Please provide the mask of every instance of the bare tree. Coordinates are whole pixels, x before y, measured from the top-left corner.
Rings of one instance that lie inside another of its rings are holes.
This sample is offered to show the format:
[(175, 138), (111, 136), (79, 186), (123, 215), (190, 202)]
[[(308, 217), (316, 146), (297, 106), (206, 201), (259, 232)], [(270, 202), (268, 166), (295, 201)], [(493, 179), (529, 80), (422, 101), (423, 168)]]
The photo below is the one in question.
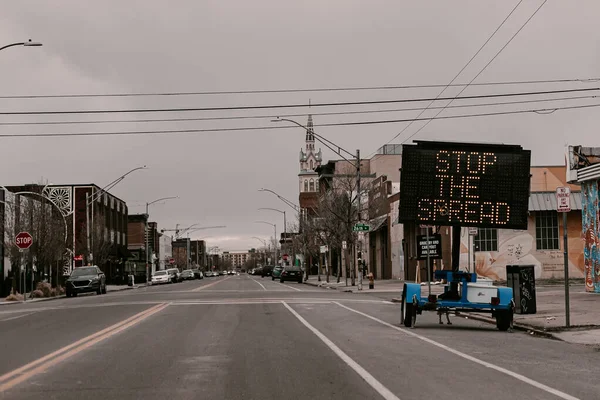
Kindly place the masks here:
[[(345, 268), (350, 264), (350, 271), (351, 285), (355, 284), (356, 271), (351, 261), (355, 256), (356, 245), (358, 241), (358, 234), (352, 230), (354, 225), (360, 221), (364, 221), (375, 210), (380, 208), (383, 198), (368, 202), (368, 194), (373, 188), (373, 177), (362, 177), (360, 193), (357, 189), (357, 183), (356, 176), (351, 174), (335, 174), (325, 185), (325, 189), (320, 196), (314, 223), (318, 225), (315, 230), (317, 238), (329, 246), (330, 250), (340, 254), (344, 251), (341, 243), (346, 242), (349, 253), (345, 265), (340, 267)], [(338, 282), (341, 269), (338, 266)], [(360, 215), (358, 208), (360, 197)]]

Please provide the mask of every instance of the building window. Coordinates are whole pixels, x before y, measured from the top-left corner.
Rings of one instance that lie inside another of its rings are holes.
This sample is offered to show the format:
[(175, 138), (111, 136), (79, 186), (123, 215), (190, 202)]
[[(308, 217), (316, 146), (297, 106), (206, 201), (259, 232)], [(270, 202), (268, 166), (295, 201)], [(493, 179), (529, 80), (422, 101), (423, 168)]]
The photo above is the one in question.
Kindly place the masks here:
[(315, 186), (314, 181), (312, 178), (310, 181), (309, 188), (310, 186), (309, 190), (310, 192), (314, 192), (315, 190)]
[(308, 192), (308, 180), (304, 180), (304, 192)]
[(498, 244), (497, 229), (483, 228), (479, 228), (478, 233), (474, 238), (474, 244), (478, 250), (477, 251), (487, 252), (498, 251)]
[(314, 168), (313, 160), (310, 160), (310, 169), (313, 170)]
[(559, 230), (557, 213), (554, 211), (540, 211), (535, 213), (536, 231), (536, 246), (537, 250), (559, 250)]

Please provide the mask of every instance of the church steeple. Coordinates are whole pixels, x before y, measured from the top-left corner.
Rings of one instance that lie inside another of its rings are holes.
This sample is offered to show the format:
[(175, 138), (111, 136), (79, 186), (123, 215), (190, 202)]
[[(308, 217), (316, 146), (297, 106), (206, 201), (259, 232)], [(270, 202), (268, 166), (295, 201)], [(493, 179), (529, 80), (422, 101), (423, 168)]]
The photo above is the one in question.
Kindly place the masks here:
[(312, 116), (310, 113), (308, 116), (306, 135), (306, 147), (307, 151), (310, 150), (314, 150), (314, 142), (315, 142)]

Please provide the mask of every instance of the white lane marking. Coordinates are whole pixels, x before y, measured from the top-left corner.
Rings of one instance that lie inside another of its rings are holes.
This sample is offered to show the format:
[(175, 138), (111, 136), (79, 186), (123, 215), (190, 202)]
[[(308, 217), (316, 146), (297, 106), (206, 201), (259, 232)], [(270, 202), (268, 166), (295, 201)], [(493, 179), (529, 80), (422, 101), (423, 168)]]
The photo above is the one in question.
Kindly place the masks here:
[(345, 353), (323, 334), (309, 323), (283, 300), (281, 303), (305, 326), (310, 330), (326, 345), (364, 380), (386, 400), (401, 400), (395, 395), (380, 382), (361, 366), (349, 356)]
[(370, 319), (391, 328), (421, 340), (432, 345), (440, 348), (465, 359), (502, 373), (549, 393), (566, 400), (581, 400), (576, 397), (570, 395), (529, 378), (525, 376), (496, 365), (461, 352), (455, 349), (428, 338), (420, 335), (408, 330), (393, 325), (378, 318), (346, 306), (338, 302), (334, 301), (333, 303), (341, 307)]
[(280, 285), (290, 288), (296, 291), (303, 291), (300, 289), (296, 288), (292, 286), (287, 285), (282, 283), (280, 283)]
[(31, 315), (36, 313), (35, 310), (34, 312), (30, 312), (25, 314), (11, 317), (2, 319), (0, 319), (0, 323), (1, 322), (7, 321), (14, 320)]
[(262, 287), (264, 291), (265, 289), (265, 291), (267, 290), (264, 285), (257, 281), (258, 280), (250, 279), (252, 280)]

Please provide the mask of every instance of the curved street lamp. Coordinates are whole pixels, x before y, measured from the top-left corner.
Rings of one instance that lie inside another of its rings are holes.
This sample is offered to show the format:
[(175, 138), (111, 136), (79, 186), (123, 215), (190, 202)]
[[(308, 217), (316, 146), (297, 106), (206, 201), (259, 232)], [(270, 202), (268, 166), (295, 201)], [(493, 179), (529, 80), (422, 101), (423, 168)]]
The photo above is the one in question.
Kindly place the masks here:
[(275, 208), (260, 208), (257, 210), (266, 210), (278, 212), (282, 214), (283, 214), (284, 232), (284, 241), (287, 240), (287, 236), (286, 219), (286, 212)]
[(34, 42), (30, 39), (26, 42), (18, 42), (6, 45), (2, 47), (0, 47), (0, 51), (8, 48), (17, 46), (32, 47), (38, 47), (42, 46), (42, 43), (38, 42)]
[(264, 188), (262, 188), (257, 191), (264, 192), (268, 192), (273, 194), (286, 204), (297, 212), (300, 212), (300, 207), (295, 204), (272, 190)]
[[(94, 194), (94, 186), (92, 186), (92, 194), (88, 197), (86, 192), (86, 218), (90, 213), (89, 206), (91, 206), (91, 226), (93, 230), (94, 224), (94, 205), (97, 200), (106, 192), (114, 187), (123, 180), (130, 174), (138, 170), (147, 169), (147, 165), (142, 165), (144, 166), (134, 168), (124, 174), (111, 182), (99, 190), (97, 194)], [(90, 257), (90, 261), (94, 259), (93, 253), (94, 241), (94, 236), (92, 233), (90, 236), (90, 224), (86, 222), (86, 229), (88, 250)], [(75, 211), (74, 207), (72, 213), (74, 213)], [(75, 249), (75, 244), (73, 246)]]
[[(148, 286), (150, 272), (149, 269), (149, 237), (148, 226), (149, 210), (149, 206), (158, 202), (166, 200), (174, 199), (178, 199), (180, 196), (168, 196), (170, 197), (165, 197), (157, 199), (153, 201), (146, 203), (146, 208), (145, 231), (145, 247), (146, 269), (146, 283)], [(131, 170), (128, 174), (138, 169), (142, 169), (146, 166)], [(120, 179), (123, 179), (127, 174), (126, 174)]]
[(266, 224), (273, 226), (274, 230), (275, 245), (274, 252), (275, 259), (275, 263), (277, 263), (278, 259), (277, 255), (278, 251), (277, 244), (277, 233), (276, 224), (271, 223), (266, 221), (255, 221), (255, 223), (259, 223)]

